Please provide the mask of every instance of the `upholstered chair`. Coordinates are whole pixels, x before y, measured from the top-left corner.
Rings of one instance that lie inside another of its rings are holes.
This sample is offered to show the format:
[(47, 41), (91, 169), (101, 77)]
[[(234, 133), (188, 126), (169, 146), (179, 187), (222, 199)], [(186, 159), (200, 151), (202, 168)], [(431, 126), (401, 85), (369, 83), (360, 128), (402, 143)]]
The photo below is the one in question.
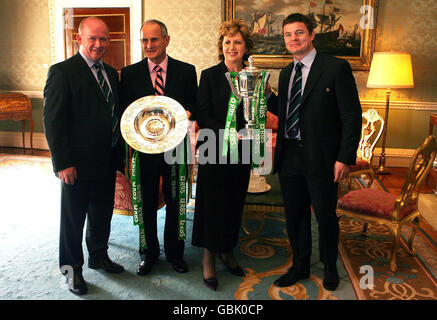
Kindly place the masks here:
[(396, 260), (396, 251), (399, 246), (401, 231), (402, 226), (412, 222), (413, 230), (408, 241), (408, 248), (411, 254), (414, 254), (413, 242), (420, 220), (420, 211), (418, 205), (418, 201), (421, 187), (429, 171), (436, 156), (437, 150), (437, 144), (435, 136), (431, 135), (425, 139), (423, 144), (417, 148), (411, 161), (407, 176), (401, 192), (398, 196), (376, 188), (364, 188), (359, 190), (355, 190), (348, 193), (338, 201), (337, 212), (340, 218), (344, 216), (355, 218), (364, 222), (363, 234), (367, 232), (367, 224), (370, 222), (382, 224), (388, 227), (393, 235), (394, 243), (391, 256), (390, 270), (395, 273), (397, 269)]

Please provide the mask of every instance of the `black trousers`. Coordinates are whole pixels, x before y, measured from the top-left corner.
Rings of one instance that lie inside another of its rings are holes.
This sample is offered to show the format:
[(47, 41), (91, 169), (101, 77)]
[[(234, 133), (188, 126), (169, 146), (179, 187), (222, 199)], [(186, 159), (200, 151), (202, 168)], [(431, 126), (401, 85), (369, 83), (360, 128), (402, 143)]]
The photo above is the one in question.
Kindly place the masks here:
[(172, 199), (171, 184), (171, 165), (167, 164), (164, 159), (164, 154), (140, 154), (140, 160), (141, 182), (143, 201), (143, 212), (147, 249), (139, 251), (142, 260), (151, 259), (157, 259), (160, 254), (160, 247), (158, 238), (157, 223), (157, 213), (159, 202), (159, 192), (160, 178), (162, 175), (164, 199), (166, 204), (166, 215), (164, 231), (164, 250), (168, 261), (179, 260), (183, 258), (185, 244), (183, 240), (178, 240), (178, 201)]
[(61, 208), (60, 231), (59, 262), (61, 267), (64, 265), (69, 265), (76, 269), (81, 268), (84, 262), (82, 246), (83, 232), (85, 221), (87, 219), (86, 238), (86, 244), (90, 257), (97, 258), (101, 257), (107, 254), (110, 227), (113, 211), (116, 173), (115, 166), (113, 171), (105, 180), (97, 181), (90, 181), (77, 179), (73, 185), (68, 185), (61, 182)]
[(289, 142), (285, 142), (279, 172), (280, 183), (284, 201), (287, 231), (293, 252), (293, 265), (305, 271), (309, 271), (312, 249), (311, 222), (311, 205), (313, 205), (315, 215), (318, 223), (319, 241), (319, 253), (320, 259), (326, 266), (335, 267), (338, 255), (338, 248), (339, 230), (338, 219), (336, 215), (337, 193), (338, 183), (322, 181), (316, 181), (313, 179), (308, 179), (305, 174), (305, 160), (303, 156), (302, 149), (297, 143)]

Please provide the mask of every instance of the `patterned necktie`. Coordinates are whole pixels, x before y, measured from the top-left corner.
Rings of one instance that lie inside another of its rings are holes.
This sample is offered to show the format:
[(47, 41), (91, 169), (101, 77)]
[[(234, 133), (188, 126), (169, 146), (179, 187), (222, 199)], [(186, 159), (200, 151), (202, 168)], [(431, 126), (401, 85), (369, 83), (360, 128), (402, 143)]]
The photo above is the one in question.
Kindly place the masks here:
[(164, 83), (161, 72), (162, 70), (162, 68), (158, 65), (157, 64), (154, 68), (155, 72), (156, 70), (156, 75), (154, 91), (155, 95), (164, 95)]
[(287, 120), (286, 133), (290, 139), (296, 139), (298, 135), (299, 131), (299, 109), (301, 101), (302, 93), (301, 95), (302, 89), (302, 72), (301, 70), (302, 66), (302, 62), (297, 62), (295, 69), (295, 75), (292, 86), (290, 94), (290, 102), (288, 107)]
[(112, 124), (112, 146), (114, 147), (116, 144), (119, 137), (119, 132), (117, 129), (118, 121), (119, 121), (116, 113), (115, 112), (115, 105), (113, 95), (108, 83), (106, 81), (102, 71), (102, 65), (99, 63), (95, 63), (94, 66), (97, 72), (98, 80), (99, 84), (108, 103), (111, 112)]

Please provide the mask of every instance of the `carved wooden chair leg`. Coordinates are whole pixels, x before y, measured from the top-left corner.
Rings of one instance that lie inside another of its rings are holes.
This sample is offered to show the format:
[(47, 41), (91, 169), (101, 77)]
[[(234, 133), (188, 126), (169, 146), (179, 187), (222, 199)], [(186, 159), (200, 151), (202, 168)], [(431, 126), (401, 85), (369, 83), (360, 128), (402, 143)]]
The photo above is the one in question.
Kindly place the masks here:
[(410, 252), (410, 254), (415, 254), (415, 250), (413, 247), (413, 241), (418, 229), (420, 222), (420, 216), (419, 216), (412, 220), (413, 228), (413, 229), (408, 241), (408, 248)]
[(393, 246), (391, 259), (390, 264), (390, 270), (395, 273), (397, 271), (396, 256), (397, 249), (399, 248), (400, 236), (400, 231), (399, 227), (395, 226), (397, 227), (390, 227), (391, 230), (393, 235), (394, 241)]

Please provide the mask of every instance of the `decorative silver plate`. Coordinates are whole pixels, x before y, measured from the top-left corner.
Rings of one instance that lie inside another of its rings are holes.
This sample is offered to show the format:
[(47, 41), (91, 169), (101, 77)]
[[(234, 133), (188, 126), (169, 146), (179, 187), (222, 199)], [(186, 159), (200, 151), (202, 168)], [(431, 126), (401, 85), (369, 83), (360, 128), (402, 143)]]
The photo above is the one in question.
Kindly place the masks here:
[(144, 153), (151, 154), (163, 153), (172, 149), (178, 145), (184, 138), (187, 133), (188, 121), (186, 112), (182, 105), (173, 99), (165, 96), (156, 96), (152, 95), (143, 97), (135, 101), (127, 107), (123, 114), (120, 122), (121, 132), (124, 139), (132, 148)]

